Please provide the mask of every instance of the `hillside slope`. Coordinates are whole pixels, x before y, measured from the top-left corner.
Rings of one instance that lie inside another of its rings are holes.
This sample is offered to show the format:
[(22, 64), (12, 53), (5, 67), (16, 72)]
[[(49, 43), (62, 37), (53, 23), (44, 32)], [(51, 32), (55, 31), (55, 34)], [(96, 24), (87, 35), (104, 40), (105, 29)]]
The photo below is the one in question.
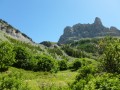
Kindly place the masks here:
[(1, 36), (3, 37), (0, 37), (0, 39), (5, 39), (5, 35), (15, 39), (29, 43), (33, 43), (32, 39), (25, 34), (21, 32), (15, 28), (13, 27), (5, 21), (1, 19), (0, 20), (0, 34), (4, 34), (2, 33), (6, 34)]

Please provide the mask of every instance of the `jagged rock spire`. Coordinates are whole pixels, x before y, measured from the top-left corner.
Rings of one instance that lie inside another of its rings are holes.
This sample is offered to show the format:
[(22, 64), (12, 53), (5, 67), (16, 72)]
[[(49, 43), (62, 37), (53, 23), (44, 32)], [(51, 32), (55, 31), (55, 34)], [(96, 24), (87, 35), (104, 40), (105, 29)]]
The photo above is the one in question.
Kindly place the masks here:
[(64, 31), (63, 36), (62, 34), (58, 42), (59, 44), (63, 44), (70, 43), (70, 42), (79, 40), (85, 38), (92, 38), (99, 37), (110, 36), (108, 35), (113, 36), (120, 36), (120, 30), (119, 30), (115, 27), (113, 27), (109, 28), (104, 26), (101, 21), (100, 18), (96, 17), (94, 23), (90, 24), (76, 24), (71, 27), (68, 27), (64, 29)]
[(94, 23), (96, 25), (102, 25), (101, 19), (98, 17), (96, 17)]

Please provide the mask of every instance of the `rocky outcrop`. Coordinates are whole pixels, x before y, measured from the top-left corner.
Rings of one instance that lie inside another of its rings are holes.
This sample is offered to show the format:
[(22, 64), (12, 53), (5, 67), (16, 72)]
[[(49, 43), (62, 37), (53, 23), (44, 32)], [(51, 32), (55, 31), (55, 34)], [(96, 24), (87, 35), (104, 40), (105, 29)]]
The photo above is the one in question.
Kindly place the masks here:
[(120, 30), (119, 30), (115, 27), (111, 26), (113, 27), (108, 28), (103, 25), (100, 19), (101, 18), (96, 17), (94, 23), (90, 24), (79, 24), (81, 23), (71, 26), (73, 27), (68, 26), (64, 29), (64, 33), (63, 34), (60, 38), (58, 42), (60, 44), (64, 44), (70, 42), (70, 41), (79, 40), (83, 38), (92, 38), (96, 37), (109, 36), (107, 35), (114, 36), (120, 36)]
[(13, 38), (23, 41), (31, 43), (32, 42), (33, 42), (31, 38), (26, 35), (27, 34), (22, 33), (18, 30), (13, 27), (6, 22), (1, 19), (0, 20), (0, 30), (6, 33)]

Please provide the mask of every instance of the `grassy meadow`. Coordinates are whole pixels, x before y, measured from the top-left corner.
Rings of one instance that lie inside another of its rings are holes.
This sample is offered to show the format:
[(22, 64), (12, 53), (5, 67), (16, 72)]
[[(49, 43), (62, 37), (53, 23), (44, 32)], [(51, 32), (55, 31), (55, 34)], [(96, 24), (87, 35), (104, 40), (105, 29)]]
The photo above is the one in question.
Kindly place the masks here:
[(1, 76), (7, 75), (14, 74), (18, 75), (18, 79), (20, 79), (21, 80), (23, 85), (27, 85), (25, 86), (28, 87), (29, 90), (72, 90), (69, 88), (69, 84), (70, 84), (74, 81), (76, 76), (78, 73), (79, 72), (75, 72), (68, 70), (64, 71), (60, 71), (57, 73), (43, 72), (39, 72), (27, 71), (22, 69), (18, 69), (13, 67), (10, 67), (8, 71), (1, 73)]

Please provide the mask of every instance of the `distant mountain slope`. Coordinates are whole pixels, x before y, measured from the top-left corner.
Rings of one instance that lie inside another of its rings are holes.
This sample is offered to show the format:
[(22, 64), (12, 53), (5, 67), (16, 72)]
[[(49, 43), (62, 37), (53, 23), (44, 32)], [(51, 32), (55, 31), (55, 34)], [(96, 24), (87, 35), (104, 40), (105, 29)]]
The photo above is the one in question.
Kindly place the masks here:
[[(29, 43), (27, 42), (32, 43), (33, 42), (32, 39), (25, 34), (16, 29), (3, 20), (1, 18), (0, 21), (0, 35), (1, 33), (0, 39), (6, 39), (4, 35), (5, 34), (6, 35), (15, 39), (26, 42)], [(4, 34), (3, 34), (3, 33), (4, 33)]]
[(120, 36), (120, 29), (119, 31), (116, 27), (112, 27), (108, 28), (103, 25), (100, 19), (101, 18), (96, 17), (94, 23), (92, 24), (79, 24), (81, 23), (71, 26), (73, 27), (68, 26), (64, 29), (64, 33), (63, 34), (60, 38), (58, 42), (60, 44), (68, 43), (70, 41), (78, 40), (82, 38), (87, 38), (100, 37), (108, 35), (113, 36)]

